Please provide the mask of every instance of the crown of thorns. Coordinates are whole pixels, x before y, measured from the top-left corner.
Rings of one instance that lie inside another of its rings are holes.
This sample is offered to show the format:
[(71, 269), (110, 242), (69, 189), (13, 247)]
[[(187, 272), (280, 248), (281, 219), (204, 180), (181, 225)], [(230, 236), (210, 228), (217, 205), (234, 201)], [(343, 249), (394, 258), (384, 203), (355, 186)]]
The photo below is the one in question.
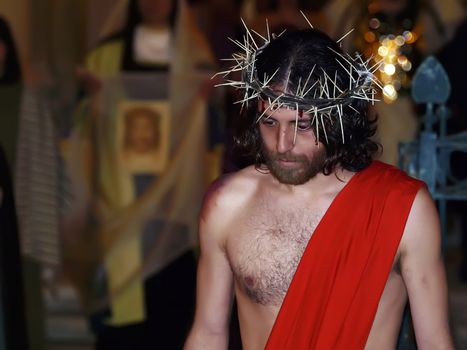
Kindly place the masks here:
[[(322, 67), (320, 77), (311, 84), (310, 79), (316, 67), (312, 68), (307, 77), (300, 78), (296, 89), (292, 92), (288, 91), (289, 77), (285, 81), (283, 91), (277, 91), (270, 84), (279, 68), (270, 76), (259, 77), (256, 68), (256, 62), (258, 57), (271, 42), (282, 35), (285, 31), (277, 35), (270, 33), (268, 23), (266, 19), (267, 37), (249, 29), (242, 19), (246, 32), (242, 42), (228, 38), (241, 49), (239, 53), (235, 53), (228, 60), (235, 64), (227, 70), (220, 72), (214, 76), (221, 75), (225, 78), (235, 72), (241, 72), (241, 80), (224, 79), (226, 82), (214, 86), (230, 86), (244, 91), (243, 98), (236, 102), (248, 107), (248, 102), (259, 98), (268, 102), (268, 106), (258, 115), (257, 123), (264, 117), (269, 118), (277, 110), (281, 108), (287, 108), (296, 110), (296, 122), (299, 117), (299, 109), (312, 117), (311, 124), (315, 126), (317, 138), (319, 139), (319, 124), (323, 125), (326, 117), (332, 122), (339, 120), (342, 137), (344, 143), (344, 133), (342, 119), (344, 107), (348, 107), (359, 113), (352, 105), (353, 100), (364, 100), (373, 104), (377, 100), (376, 95), (377, 91), (375, 86), (382, 90), (382, 86), (374, 74), (381, 66), (381, 61), (371, 65), (372, 57), (366, 60), (358, 53), (353, 56), (340, 53), (333, 49), (328, 48), (337, 55), (336, 60), (348, 75), (349, 81), (345, 89), (337, 85), (337, 71), (334, 77), (329, 76)], [(337, 41), (338, 44), (354, 30), (351, 30)], [(302, 11), (302, 14), (312, 29), (313, 27)], [(325, 137), (327, 142), (326, 128), (322, 127)], [(294, 143), (296, 138), (297, 129), (295, 129)], [(254, 38), (252, 32), (256, 35), (257, 39)]]

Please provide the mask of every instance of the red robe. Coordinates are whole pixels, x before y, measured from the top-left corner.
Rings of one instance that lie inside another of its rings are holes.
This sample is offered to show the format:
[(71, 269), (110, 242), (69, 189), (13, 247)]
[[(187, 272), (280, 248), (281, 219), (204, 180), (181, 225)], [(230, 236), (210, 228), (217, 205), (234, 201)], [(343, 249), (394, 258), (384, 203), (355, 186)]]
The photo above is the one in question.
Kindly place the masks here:
[(379, 301), (385, 287), (414, 198), (419, 189), (424, 186), (423, 182), (413, 179), (394, 167), (375, 161), (366, 169), (355, 174), (335, 198), (314, 232), (302, 257), (267, 342), (266, 350), (291, 350), (314, 349), (319, 350), (364, 349), (376, 313)]

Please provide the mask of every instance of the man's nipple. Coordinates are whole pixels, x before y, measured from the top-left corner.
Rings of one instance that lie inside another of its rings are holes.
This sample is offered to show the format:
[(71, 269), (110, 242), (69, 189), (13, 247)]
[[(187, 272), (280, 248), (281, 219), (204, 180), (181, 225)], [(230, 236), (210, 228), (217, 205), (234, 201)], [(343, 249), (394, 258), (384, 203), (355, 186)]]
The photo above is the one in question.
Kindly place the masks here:
[(251, 276), (245, 276), (244, 281), (246, 286), (249, 287), (253, 287), (255, 283), (255, 279)]

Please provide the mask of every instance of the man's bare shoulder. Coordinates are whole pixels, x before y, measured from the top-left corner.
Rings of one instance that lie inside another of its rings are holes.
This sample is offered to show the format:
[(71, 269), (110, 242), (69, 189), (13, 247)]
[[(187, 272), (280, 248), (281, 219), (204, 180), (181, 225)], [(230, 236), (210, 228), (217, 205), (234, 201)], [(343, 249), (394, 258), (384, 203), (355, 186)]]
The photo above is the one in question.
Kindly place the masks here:
[(439, 220), (435, 204), (429, 192), (426, 187), (420, 188), (415, 197), (410, 213), (408, 217), (401, 244), (405, 246), (413, 246), (416, 250), (419, 245), (421, 240), (431, 242), (437, 244), (440, 238), (439, 224)]
[(238, 227), (238, 223), (246, 213), (245, 209), (255, 197), (255, 195), (259, 190), (260, 185), (267, 175), (258, 171), (253, 165), (237, 172), (225, 175), (212, 183), (206, 192), (204, 199), (200, 217), (200, 241), (205, 247), (210, 245), (205, 242), (215, 242), (216, 247), (224, 249), (230, 232), (235, 232), (235, 228)]
[(202, 216), (209, 215), (212, 213), (223, 212), (223, 216), (228, 215), (227, 210), (231, 212), (244, 206), (253, 197), (255, 192), (257, 191), (261, 181), (261, 177), (265, 175), (257, 171), (254, 166), (249, 166), (237, 172), (224, 175), (210, 185), (205, 195), (203, 205)]
[(441, 236), (439, 219), (435, 203), (426, 187), (422, 187), (418, 191), (409, 214), (399, 247), (399, 251), (401, 258), (402, 267), (409, 270), (414, 263), (430, 260), (437, 260), (441, 259)]

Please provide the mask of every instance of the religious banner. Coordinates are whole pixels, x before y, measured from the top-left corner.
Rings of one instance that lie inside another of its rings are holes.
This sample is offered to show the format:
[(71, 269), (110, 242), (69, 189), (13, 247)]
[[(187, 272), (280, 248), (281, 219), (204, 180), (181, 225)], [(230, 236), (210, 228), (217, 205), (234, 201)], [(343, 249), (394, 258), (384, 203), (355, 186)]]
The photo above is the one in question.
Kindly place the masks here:
[(203, 99), (195, 94), (185, 100), (182, 109), (172, 108), (167, 87), (168, 76), (164, 73), (140, 74), (131, 73), (105, 80), (99, 96), (90, 104), (90, 108), (78, 118), (77, 126), (69, 142), (67, 157), (70, 177), (76, 193), (75, 214), (71, 213), (65, 233), (64, 254), (70, 264), (70, 275), (77, 284), (84, 302), (90, 312), (110, 305), (112, 318), (107, 321), (112, 324), (123, 324), (145, 319), (143, 283), (144, 278), (156, 273), (192, 247), (196, 241), (197, 217), (205, 182), (203, 158), (205, 154), (205, 109)]

